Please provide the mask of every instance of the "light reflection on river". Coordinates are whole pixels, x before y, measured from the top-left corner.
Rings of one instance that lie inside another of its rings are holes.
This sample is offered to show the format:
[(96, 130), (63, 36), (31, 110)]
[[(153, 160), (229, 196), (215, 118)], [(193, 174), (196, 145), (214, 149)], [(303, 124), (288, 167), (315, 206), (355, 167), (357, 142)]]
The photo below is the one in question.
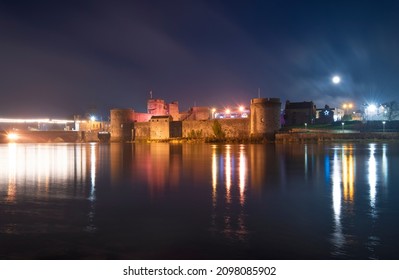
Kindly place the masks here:
[(248, 170), (247, 169), (247, 160), (246, 151), (244, 146), (234, 146), (228, 145), (221, 147), (213, 144), (212, 149), (212, 204), (213, 208), (212, 215), (211, 230), (216, 233), (221, 232), (226, 238), (236, 240), (245, 241), (248, 235), (248, 232), (245, 219), (245, 206)]
[(106, 259), (178, 259), (182, 258), (203, 259), (398, 259), (399, 246), (396, 241), (399, 230), (396, 222), (399, 214), (398, 191), (399, 173), (394, 171), (399, 162), (399, 150), (396, 143), (292, 144), (243, 145), (195, 144), (170, 144), (166, 143), (148, 144), (0, 144), (0, 259), (45, 258), (79, 259), (83, 258)]

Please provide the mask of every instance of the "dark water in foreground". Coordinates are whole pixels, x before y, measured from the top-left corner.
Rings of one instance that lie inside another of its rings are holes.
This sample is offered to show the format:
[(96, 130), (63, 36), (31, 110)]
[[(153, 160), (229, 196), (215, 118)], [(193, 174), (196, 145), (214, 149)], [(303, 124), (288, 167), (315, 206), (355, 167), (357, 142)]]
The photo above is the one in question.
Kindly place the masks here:
[(0, 259), (399, 259), (399, 143), (223, 145), (199, 144), (0, 144)]

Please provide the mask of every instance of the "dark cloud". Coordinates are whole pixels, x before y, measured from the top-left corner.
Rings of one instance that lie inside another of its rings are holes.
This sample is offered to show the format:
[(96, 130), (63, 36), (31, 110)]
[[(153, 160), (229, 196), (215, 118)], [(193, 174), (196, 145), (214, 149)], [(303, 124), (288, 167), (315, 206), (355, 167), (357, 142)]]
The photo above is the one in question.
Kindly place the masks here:
[[(95, 107), (105, 115), (111, 107), (131, 107), (143, 112), (151, 89), (155, 96), (170, 101), (179, 100), (182, 111), (193, 105), (223, 105), (246, 102), (257, 94), (257, 89), (261, 88), (262, 96), (277, 97), (294, 101), (313, 100), (320, 106), (337, 106), (349, 99), (361, 103), (370, 98), (384, 102), (396, 98), (399, 81), (395, 76), (399, 69), (397, 3), (393, 1), (202, 1), (4, 1), (0, 5), (0, 95), (0, 116), (44, 115), (63, 116), (80, 113)], [(332, 74), (341, 74), (343, 83), (334, 87), (330, 81)]]

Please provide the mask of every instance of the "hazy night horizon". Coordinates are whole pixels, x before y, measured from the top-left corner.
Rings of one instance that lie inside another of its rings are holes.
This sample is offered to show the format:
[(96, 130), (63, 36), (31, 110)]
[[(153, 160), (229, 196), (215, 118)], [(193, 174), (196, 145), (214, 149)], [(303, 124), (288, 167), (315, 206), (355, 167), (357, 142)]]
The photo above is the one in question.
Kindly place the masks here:
[[(196, 104), (202, 106), (221, 106), (248, 103), (250, 99), (257, 96), (260, 87), (262, 97), (277, 97), (284, 101), (313, 101), (319, 108), (327, 104), (333, 107), (349, 101), (360, 105), (366, 102), (388, 102), (396, 99), (399, 81), (396, 77), (399, 67), (397, 26), (399, 2), (389, 1), (260, 1), (240, 2), (203, 0), (199, 1), (33, 1), (0, 1), (0, 56), (1, 92), (0, 116), (14, 117), (39, 116), (61, 117), (85, 113), (93, 107), (106, 117), (110, 109), (131, 107), (138, 111), (144, 111), (150, 90), (158, 98), (178, 102), (182, 111)], [(338, 85), (331, 82), (333, 75), (339, 75), (342, 79)]]

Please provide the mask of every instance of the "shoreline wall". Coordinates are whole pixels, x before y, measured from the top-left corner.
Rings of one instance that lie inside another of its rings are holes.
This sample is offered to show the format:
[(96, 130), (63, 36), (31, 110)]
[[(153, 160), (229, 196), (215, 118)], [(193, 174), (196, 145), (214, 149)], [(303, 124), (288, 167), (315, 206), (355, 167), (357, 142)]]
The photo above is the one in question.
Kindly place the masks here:
[[(343, 133), (331, 132), (310, 132), (290, 132), (285, 133), (279, 132), (275, 134), (274, 141), (278, 143), (303, 142), (351, 141), (372, 140), (399, 140), (399, 132), (348, 132)], [(109, 142), (109, 133), (104, 139), (100, 139), (98, 132), (70, 131), (17, 131), (18, 139), (11, 142), (22, 143), (64, 143), (99, 142)], [(171, 139), (181, 138), (205, 140), (214, 137), (212, 126), (214, 120), (203, 121), (171, 122)], [(241, 140), (246, 142), (251, 139), (247, 134), (249, 121), (246, 119), (238, 119), (236, 120), (219, 120), (223, 131), (226, 135), (225, 140)], [(160, 140), (150, 138), (150, 123), (144, 122), (142, 123), (135, 123), (132, 132), (134, 135), (134, 141), (143, 141)], [(5, 132), (0, 132), (0, 143), (9, 143)], [(177, 132), (182, 134), (176, 135)]]
[(165, 131), (165, 123), (161, 122), (135, 122), (133, 127), (132, 134), (133, 134), (132, 139), (135, 141), (158, 140), (167, 139), (186, 138), (203, 139), (215, 137), (213, 126), (215, 122), (219, 123), (226, 139), (231, 139), (236, 138), (245, 139), (249, 139), (249, 124), (250, 120), (248, 118), (244, 119), (224, 119), (177, 121), (173, 121), (169, 122), (169, 137), (157, 137), (162, 134), (162, 131)]
[(226, 138), (249, 138), (249, 118), (242, 119), (216, 119), (201, 121), (182, 121), (182, 138), (193, 138), (193, 136), (197, 136), (196, 138), (202, 139), (215, 137), (213, 126), (215, 121), (219, 123), (221, 127), (221, 129), (224, 133)]

